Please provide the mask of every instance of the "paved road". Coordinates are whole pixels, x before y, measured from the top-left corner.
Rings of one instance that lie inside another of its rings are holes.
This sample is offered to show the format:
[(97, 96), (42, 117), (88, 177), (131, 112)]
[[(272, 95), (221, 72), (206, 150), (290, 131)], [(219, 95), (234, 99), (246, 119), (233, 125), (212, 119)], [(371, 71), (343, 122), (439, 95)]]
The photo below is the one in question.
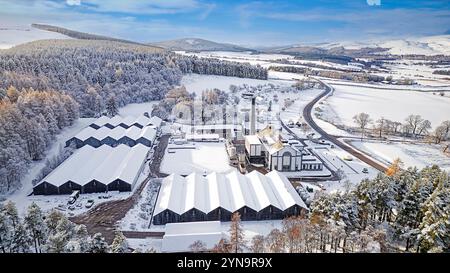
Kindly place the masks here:
[[(88, 231), (90, 234), (101, 233), (105, 238), (108, 243), (112, 243), (114, 236), (117, 221), (123, 219), (128, 211), (134, 206), (148, 182), (153, 178), (167, 176), (159, 172), (159, 168), (166, 148), (168, 144), (169, 136), (163, 134), (153, 155), (153, 159), (150, 165), (150, 174), (140, 185), (138, 189), (136, 189), (132, 195), (126, 199), (110, 201), (96, 205), (95, 207), (87, 212), (70, 218), (71, 221), (77, 224), (82, 224), (86, 226)], [(141, 234), (141, 237), (132, 237), (135, 238), (145, 238), (147, 234)]]
[(303, 117), (308, 124), (318, 133), (322, 136), (322, 138), (332, 143), (337, 146), (369, 165), (378, 170), (382, 172), (386, 172), (386, 167), (379, 163), (374, 160), (368, 156), (348, 146), (342, 142), (335, 136), (329, 134), (316, 124), (312, 117), (312, 110), (315, 104), (324, 97), (331, 93), (333, 91), (332, 87), (327, 84), (323, 83), (326, 89), (318, 96), (313, 100), (307, 104), (303, 110)]

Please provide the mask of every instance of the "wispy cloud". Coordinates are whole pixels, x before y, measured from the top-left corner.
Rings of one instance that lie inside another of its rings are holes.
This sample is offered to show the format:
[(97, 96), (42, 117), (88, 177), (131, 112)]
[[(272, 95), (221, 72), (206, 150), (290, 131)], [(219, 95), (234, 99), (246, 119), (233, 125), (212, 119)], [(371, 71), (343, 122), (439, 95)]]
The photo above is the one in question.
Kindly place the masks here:
[(170, 14), (190, 12), (203, 7), (201, 2), (194, 0), (172, 0), (168, 1), (160, 0), (152, 0), (148, 1), (136, 0), (111, 0), (107, 1), (103, 0), (77, 0), (83, 8), (97, 12), (110, 13), (120, 13), (143, 14)]

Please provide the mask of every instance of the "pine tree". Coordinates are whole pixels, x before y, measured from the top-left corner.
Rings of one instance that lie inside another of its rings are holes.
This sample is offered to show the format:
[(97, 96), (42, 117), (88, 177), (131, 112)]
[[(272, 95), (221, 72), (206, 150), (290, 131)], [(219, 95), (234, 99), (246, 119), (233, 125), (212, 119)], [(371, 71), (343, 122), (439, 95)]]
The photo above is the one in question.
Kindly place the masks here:
[(118, 114), (119, 112), (118, 107), (116, 102), (116, 98), (113, 96), (111, 96), (108, 100), (106, 104), (106, 108), (107, 114), (109, 117), (112, 117)]
[(129, 247), (125, 236), (120, 232), (116, 232), (114, 239), (111, 246), (111, 252), (114, 253), (124, 253), (128, 252)]
[(91, 253), (106, 253), (109, 251), (109, 247), (103, 236), (99, 233), (96, 233), (92, 238), (91, 249)]
[(29, 235), (21, 222), (17, 222), (15, 226), (11, 240), (10, 251), (12, 253), (26, 253), (30, 252), (30, 247), (32, 240), (32, 239)]
[(241, 222), (241, 218), (240, 214), (237, 212), (233, 214), (231, 220), (230, 228), (229, 233), (230, 231), (230, 242), (232, 250), (235, 253), (241, 252), (245, 249), (244, 233)]
[(44, 216), (41, 209), (33, 202), (28, 208), (27, 214), (25, 216), (24, 220), (25, 224), (25, 228), (30, 232), (34, 243), (35, 252), (40, 254), (41, 250), (41, 245), (45, 242), (46, 234), (46, 229), (44, 221)]
[(11, 240), (13, 232), (12, 225), (10, 220), (7, 216), (5, 212), (5, 210), (1, 203), (0, 204), (0, 249), (2, 253), (6, 253), (9, 252), (10, 247), (11, 243)]
[(441, 184), (433, 193), (427, 201), (424, 207), (424, 216), (422, 222), (419, 227), (420, 229), (420, 233), (418, 238), (419, 244), (418, 250), (422, 252), (446, 252), (450, 250), (450, 188)]

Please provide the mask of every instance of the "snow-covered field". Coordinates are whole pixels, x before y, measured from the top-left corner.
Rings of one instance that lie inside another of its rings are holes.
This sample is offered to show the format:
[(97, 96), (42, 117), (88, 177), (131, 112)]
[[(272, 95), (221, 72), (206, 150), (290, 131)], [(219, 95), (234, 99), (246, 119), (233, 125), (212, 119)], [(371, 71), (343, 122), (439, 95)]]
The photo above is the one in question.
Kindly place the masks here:
[(276, 80), (263, 80), (243, 78), (222, 76), (208, 75), (189, 74), (182, 77), (181, 85), (185, 86), (187, 91), (191, 93), (193, 92), (200, 96), (205, 89), (212, 89), (216, 88), (225, 91), (229, 91), (230, 85), (240, 86), (245, 84), (249, 86), (253, 86), (264, 85), (271, 83), (275, 85), (283, 85), (285, 86), (292, 85), (292, 82)]
[(37, 40), (50, 39), (72, 39), (69, 37), (58, 33), (41, 30), (33, 28), (30, 26), (13, 26), (9, 27), (0, 27), (0, 49), (6, 49), (20, 44), (29, 42)]
[(174, 173), (182, 175), (187, 175), (193, 172), (197, 172), (202, 174), (205, 172), (227, 172), (233, 168), (229, 165), (228, 155), (226, 151), (225, 145), (223, 142), (215, 143), (208, 143), (194, 142), (188, 144), (190, 145), (195, 144), (195, 149), (173, 149), (171, 153), (167, 148), (162, 162), (160, 171), (164, 173), (170, 174)]
[(435, 164), (441, 168), (450, 171), (450, 156), (443, 153), (443, 147), (432, 144), (420, 144), (406, 143), (363, 141), (365, 142), (357, 141), (352, 141), (350, 144), (370, 155), (387, 164), (392, 163), (396, 158), (400, 158), (403, 162), (405, 167), (415, 167), (421, 168)]
[(147, 112), (150, 114), (153, 108), (153, 105), (155, 105), (159, 103), (159, 101), (150, 101), (152, 102), (140, 103), (135, 103), (129, 104), (119, 109), (119, 115), (124, 116), (132, 116), (137, 117)]
[(369, 114), (374, 121), (382, 117), (395, 121), (403, 122), (406, 117), (411, 114), (417, 114), (422, 116), (422, 118), (430, 120), (433, 128), (439, 125), (442, 121), (447, 120), (450, 116), (450, 98), (423, 92), (377, 89), (364, 87), (346, 86), (335, 86), (334, 94), (326, 99), (320, 107), (323, 111), (323, 116), (329, 121), (335, 124), (340, 124), (348, 126), (354, 126), (353, 117), (357, 114), (363, 112)]

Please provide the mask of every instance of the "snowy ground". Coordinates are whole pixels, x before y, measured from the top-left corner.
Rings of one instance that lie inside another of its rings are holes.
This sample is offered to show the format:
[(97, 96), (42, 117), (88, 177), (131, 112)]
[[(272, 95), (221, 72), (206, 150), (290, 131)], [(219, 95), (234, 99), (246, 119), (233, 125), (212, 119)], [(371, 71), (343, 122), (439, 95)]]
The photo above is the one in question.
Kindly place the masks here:
[(157, 105), (160, 101), (150, 101), (152, 102), (140, 103), (135, 103), (129, 104), (119, 109), (119, 114), (122, 116), (133, 116), (137, 117), (147, 112), (150, 114), (153, 108), (153, 105)]
[[(191, 142), (186, 146), (194, 144), (196, 149), (170, 149), (171, 153), (167, 148), (162, 162), (160, 171), (164, 173), (170, 174), (174, 173), (182, 175), (187, 175), (193, 172), (197, 172), (202, 174), (205, 172), (226, 172), (232, 169), (229, 163), (228, 155), (225, 146), (224, 142), (214, 143)], [(181, 147), (182, 145), (175, 145)]]
[(341, 124), (347, 126), (354, 126), (353, 116), (362, 112), (368, 113), (374, 121), (382, 117), (395, 121), (403, 122), (406, 117), (411, 114), (417, 114), (422, 116), (422, 118), (430, 120), (433, 127), (438, 126), (442, 121), (447, 120), (450, 115), (450, 98), (421, 92), (393, 90), (383, 90), (363, 87), (347, 86), (335, 86), (335, 90), (333, 95), (324, 100), (322, 105), (318, 105), (323, 111), (322, 116), (328, 121), (334, 124)]
[(157, 179), (153, 179), (148, 182), (139, 199), (138, 203), (129, 211), (127, 213), (123, 219), (119, 222), (119, 226), (121, 230), (129, 230), (131, 231), (148, 229), (150, 222), (150, 218), (153, 212), (153, 209), (158, 195), (158, 191), (160, 186), (160, 181)]
[(5, 49), (13, 47), (13, 46), (37, 40), (50, 39), (70, 39), (70, 37), (57, 33), (33, 28), (30, 26), (2, 26), (0, 29), (0, 49)]
[(285, 80), (263, 80), (243, 78), (222, 76), (211, 75), (207, 75), (189, 74), (182, 77), (181, 85), (185, 86), (187, 91), (191, 93), (193, 92), (197, 94), (197, 95), (201, 95), (204, 90), (208, 89), (212, 89), (216, 88), (228, 92), (230, 85), (240, 86), (245, 84), (249, 86), (253, 86), (264, 85), (271, 83), (275, 85), (279, 85), (288, 86), (293, 83)]
[(149, 250), (153, 250), (157, 252), (161, 252), (162, 244), (162, 239), (154, 238), (137, 239), (133, 238), (127, 238), (128, 246), (136, 251), (137, 250), (141, 252), (145, 252)]
[(403, 161), (405, 167), (415, 167), (421, 168), (435, 164), (441, 168), (450, 171), (450, 155), (445, 155), (442, 151), (443, 149), (440, 145), (428, 144), (398, 143), (396, 142), (362, 141), (352, 141), (351, 145), (364, 152), (387, 164), (392, 163), (394, 159), (399, 158)]

